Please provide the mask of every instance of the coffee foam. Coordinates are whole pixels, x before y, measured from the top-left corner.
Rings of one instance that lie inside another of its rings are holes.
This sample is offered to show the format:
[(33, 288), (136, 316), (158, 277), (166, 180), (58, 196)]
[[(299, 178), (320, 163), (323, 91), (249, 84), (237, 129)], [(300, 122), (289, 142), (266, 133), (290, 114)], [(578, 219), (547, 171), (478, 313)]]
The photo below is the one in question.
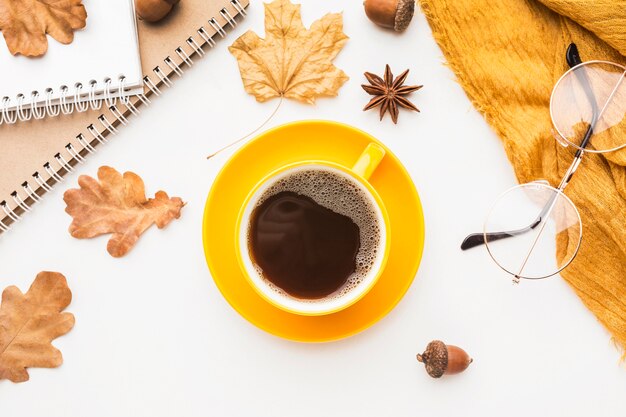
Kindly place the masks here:
[[(338, 173), (322, 168), (304, 168), (289, 173), (275, 182), (264, 191), (255, 204), (253, 211), (269, 198), (281, 192), (292, 192), (312, 198), (316, 203), (337, 213), (348, 217), (358, 226), (360, 235), (360, 246), (356, 258), (356, 269), (347, 280), (345, 285), (334, 293), (322, 298), (324, 300), (341, 298), (358, 286), (370, 273), (378, 258), (381, 244), (381, 220), (374, 203), (368, 193), (351, 179)], [(254, 265), (257, 272), (271, 290), (282, 296), (293, 298), (280, 288), (265, 278), (261, 269), (258, 265)], [(307, 300), (297, 298), (301, 302), (319, 302), (319, 300)]]

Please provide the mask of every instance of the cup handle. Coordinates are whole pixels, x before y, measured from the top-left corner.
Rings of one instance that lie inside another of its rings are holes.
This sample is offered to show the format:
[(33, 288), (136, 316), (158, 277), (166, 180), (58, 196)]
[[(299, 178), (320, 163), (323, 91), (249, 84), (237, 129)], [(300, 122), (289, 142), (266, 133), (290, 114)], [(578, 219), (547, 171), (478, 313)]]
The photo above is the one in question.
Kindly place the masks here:
[(375, 143), (370, 143), (365, 149), (360, 156), (352, 168), (352, 171), (366, 180), (368, 180), (374, 172), (384, 157), (386, 152), (381, 146)]

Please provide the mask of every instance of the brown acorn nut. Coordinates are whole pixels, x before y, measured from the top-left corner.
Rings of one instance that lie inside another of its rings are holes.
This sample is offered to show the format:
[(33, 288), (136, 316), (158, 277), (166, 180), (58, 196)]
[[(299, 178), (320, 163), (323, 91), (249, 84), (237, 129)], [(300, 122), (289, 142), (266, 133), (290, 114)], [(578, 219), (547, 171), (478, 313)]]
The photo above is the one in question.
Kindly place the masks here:
[(365, 0), (364, 3), (365, 12), (370, 20), (380, 26), (392, 29), (398, 32), (402, 32), (407, 28), (413, 17), (415, 5), (415, 0)]
[(434, 340), (429, 343), (423, 354), (417, 354), (417, 360), (424, 363), (427, 373), (434, 378), (439, 378), (445, 374), (456, 374), (464, 371), (469, 365), (473, 361), (465, 351), (457, 346), (447, 345), (443, 342), (438, 340)]
[(140, 19), (149, 22), (156, 22), (162, 19), (169, 14), (175, 4), (176, 5), (180, 0), (135, 0), (136, 12)]

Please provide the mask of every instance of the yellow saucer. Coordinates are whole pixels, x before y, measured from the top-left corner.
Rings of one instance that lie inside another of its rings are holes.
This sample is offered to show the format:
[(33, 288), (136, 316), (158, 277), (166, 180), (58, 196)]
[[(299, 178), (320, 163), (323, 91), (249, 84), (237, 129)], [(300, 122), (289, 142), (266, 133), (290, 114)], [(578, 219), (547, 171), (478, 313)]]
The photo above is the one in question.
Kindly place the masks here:
[(281, 126), (265, 132), (244, 146), (227, 162), (218, 175), (207, 198), (203, 222), (203, 244), (208, 265), (215, 282), (223, 295), (233, 308), (254, 325), (277, 336), (300, 342), (326, 342), (348, 337), (368, 328), (386, 315), (402, 298), (412, 283), (420, 262), (424, 244), (424, 221), (420, 200), (410, 176), (397, 158), (385, 147), (387, 154), (369, 181), (385, 203), (393, 232), (390, 253), (385, 270), (374, 287), (357, 303), (339, 312), (322, 316), (302, 316), (286, 312), (268, 303), (251, 287), (237, 263), (235, 241), (237, 215), (248, 193), (260, 179), (283, 165), (309, 159), (329, 161), (348, 166), (354, 163), (368, 143), (375, 142), (384, 145), (371, 136), (350, 126), (328, 121), (302, 121)]

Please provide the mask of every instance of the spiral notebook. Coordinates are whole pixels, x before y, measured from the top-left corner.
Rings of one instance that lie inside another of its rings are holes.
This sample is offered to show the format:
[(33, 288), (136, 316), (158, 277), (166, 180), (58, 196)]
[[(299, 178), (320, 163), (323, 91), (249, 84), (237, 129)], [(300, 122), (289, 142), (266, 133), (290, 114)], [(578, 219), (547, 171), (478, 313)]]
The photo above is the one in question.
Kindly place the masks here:
[(166, 19), (158, 24), (147, 24), (139, 20), (137, 24), (141, 62), (143, 70), (143, 93), (121, 99), (113, 97), (100, 101), (100, 108), (68, 114), (62, 117), (49, 117), (12, 124), (0, 124), (0, 233), (6, 232), (28, 212), (36, 208), (36, 203), (79, 164), (92, 153), (97, 152), (99, 146), (107, 142), (135, 117), (140, 117), (141, 107), (148, 105), (175, 83), (176, 78), (181, 77), (227, 33), (228, 28), (235, 28), (240, 17), (244, 17), (250, 0), (184, 0), (177, 5)]
[(87, 14), (86, 28), (75, 31), (73, 40), (68, 46), (48, 38), (48, 50), (43, 56), (35, 58), (11, 55), (5, 42), (0, 40), (0, 66), (2, 73), (0, 80), (0, 124), (8, 124), (47, 117), (52, 117), (97, 107), (100, 99), (110, 100), (111, 95), (121, 96), (141, 93), (143, 85), (134, 6), (134, 0), (109, 0), (105, 1), (84, 1)]

